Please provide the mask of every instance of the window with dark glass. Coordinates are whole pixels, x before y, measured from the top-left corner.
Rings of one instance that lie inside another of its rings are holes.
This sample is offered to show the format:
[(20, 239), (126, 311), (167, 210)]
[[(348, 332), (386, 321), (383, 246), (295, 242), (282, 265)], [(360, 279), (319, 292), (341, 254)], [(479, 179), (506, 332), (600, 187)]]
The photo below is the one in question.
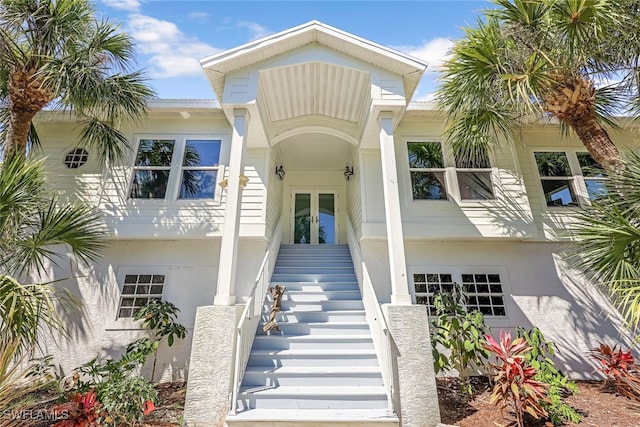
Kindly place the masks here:
[(485, 200), (494, 199), (493, 187), (489, 159), (485, 156), (478, 156), (478, 157), (463, 160), (456, 158), (456, 171), (461, 200)]
[(468, 310), (477, 310), (487, 316), (506, 316), (506, 310), (502, 282), (499, 274), (472, 273), (456, 275), (455, 280), (460, 280), (461, 286), (456, 283), (452, 274), (448, 273), (434, 273), (425, 272), (412, 274), (415, 299), (417, 304), (423, 304), (427, 306), (429, 315), (433, 316), (437, 314), (435, 308), (434, 301), (437, 294), (443, 292), (451, 293), (455, 289), (461, 287), (466, 296), (466, 305)]
[(219, 163), (221, 140), (187, 140), (185, 144), (180, 181), (179, 199), (213, 199), (215, 195), (215, 187), (219, 167)]
[(577, 199), (574, 187), (574, 183), (566, 152), (535, 152), (534, 154), (547, 206), (553, 207), (564, 206), (577, 206)]
[(139, 143), (134, 166), (134, 172), (130, 195), (131, 198), (147, 199), (161, 199), (165, 198), (168, 184), (175, 144), (175, 140), (163, 139), (142, 139)]
[(165, 275), (153, 274), (127, 274), (124, 279), (118, 311), (118, 318), (134, 318), (139, 309), (147, 305), (152, 301), (161, 301), (165, 280)]
[(411, 179), (413, 200), (446, 200), (445, 169), (441, 143), (437, 142), (407, 142), (409, 166)]
[(606, 173), (603, 167), (593, 159), (589, 153), (577, 153), (578, 162), (580, 166), (582, 175), (584, 180), (587, 192), (590, 200), (595, 200), (607, 194), (605, 183), (607, 179)]

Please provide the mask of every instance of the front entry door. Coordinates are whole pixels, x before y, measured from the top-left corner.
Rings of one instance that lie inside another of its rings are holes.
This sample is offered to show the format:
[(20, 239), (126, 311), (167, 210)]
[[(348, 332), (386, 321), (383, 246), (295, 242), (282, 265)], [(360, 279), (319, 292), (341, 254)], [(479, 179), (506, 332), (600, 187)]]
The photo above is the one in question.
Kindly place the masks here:
[(336, 193), (329, 191), (309, 191), (307, 192), (295, 192), (293, 195), (293, 215), (292, 228), (293, 243), (298, 244), (336, 244)]

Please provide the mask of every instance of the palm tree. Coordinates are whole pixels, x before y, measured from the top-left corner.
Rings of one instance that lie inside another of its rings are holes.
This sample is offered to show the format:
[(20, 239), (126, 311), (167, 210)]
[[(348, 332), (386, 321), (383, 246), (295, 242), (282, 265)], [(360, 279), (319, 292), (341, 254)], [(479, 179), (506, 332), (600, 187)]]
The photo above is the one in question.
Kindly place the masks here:
[(640, 153), (626, 153), (623, 168), (611, 174), (605, 184), (607, 190), (604, 196), (592, 201), (591, 206), (582, 210), (578, 214), (579, 223), (573, 227), (572, 232), (577, 241), (567, 251), (571, 263), (603, 286), (616, 306), (620, 309), (633, 330), (640, 324), (640, 221)]
[(614, 116), (624, 112), (637, 115), (640, 110), (638, 92), (640, 57), (640, 6), (636, 0), (494, 0), (495, 8), (484, 11), (484, 19), (478, 21), (476, 28), (465, 28), (465, 37), (454, 45), (451, 58), (444, 64), (443, 83), (435, 96), (448, 116), (446, 134), (458, 157), (477, 158), (496, 146), (499, 136), (511, 141), (514, 131), (527, 119), (538, 117), (556, 118), (564, 130), (573, 130), (594, 159), (608, 170), (614, 170), (619, 163), (619, 153), (605, 126), (615, 126)]
[(39, 144), (32, 122), (35, 115), (45, 108), (69, 109), (82, 120), (81, 142), (95, 147), (102, 161), (120, 158), (128, 144), (124, 135), (116, 129), (123, 120), (138, 120), (147, 110), (146, 103), (154, 95), (140, 72), (130, 70), (133, 59), (133, 41), (109, 21), (95, 19), (93, 5), (86, 0), (8, 0), (0, 2), (0, 142), (3, 141), (5, 158), (14, 152), (25, 153), (29, 143)]
[(97, 260), (105, 248), (106, 231), (100, 214), (84, 204), (61, 204), (45, 192), (45, 181), (42, 161), (27, 160), (23, 155), (14, 155), (0, 165), (0, 350), (14, 344), (25, 350), (34, 348), (42, 330), (55, 331), (64, 331), (64, 322), (58, 311), (60, 303), (75, 303), (71, 294), (54, 286), (51, 282), (39, 283), (21, 283), (32, 278), (44, 277), (49, 266), (56, 265), (65, 260), (67, 249), (84, 265)]

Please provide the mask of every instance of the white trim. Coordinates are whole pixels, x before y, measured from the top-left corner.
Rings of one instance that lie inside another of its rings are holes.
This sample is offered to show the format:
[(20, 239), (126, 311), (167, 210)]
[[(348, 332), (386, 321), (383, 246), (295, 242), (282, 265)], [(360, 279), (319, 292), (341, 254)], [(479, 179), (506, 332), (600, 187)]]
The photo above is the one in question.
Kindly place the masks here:
[(123, 266), (118, 266), (116, 270), (116, 278), (118, 293), (114, 311), (109, 316), (105, 323), (104, 329), (108, 331), (115, 330), (140, 330), (144, 329), (141, 321), (135, 321), (130, 318), (118, 318), (118, 312), (122, 296), (122, 291), (124, 284), (124, 279), (126, 275), (161, 274), (165, 276), (165, 280), (163, 286), (162, 298), (168, 294), (168, 289), (171, 282), (171, 271), (169, 267), (165, 265), (152, 266), (148, 265), (127, 265)]

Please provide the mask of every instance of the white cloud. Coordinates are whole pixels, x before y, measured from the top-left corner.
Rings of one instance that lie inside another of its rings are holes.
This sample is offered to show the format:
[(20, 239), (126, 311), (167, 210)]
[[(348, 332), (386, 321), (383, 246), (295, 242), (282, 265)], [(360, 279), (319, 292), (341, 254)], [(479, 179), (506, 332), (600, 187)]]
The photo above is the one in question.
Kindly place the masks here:
[(203, 12), (192, 12), (188, 14), (188, 18), (195, 21), (200, 22), (207, 22), (210, 16), (209, 13)]
[(202, 71), (199, 60), (203, 58), (217, 53), (221, 50), (196, 38), (187, 36), (172, 22), (140, 14), (131, 14), (129, 18), (127, 31), (136, 41), (137, 46), (141, 53), (150, 56), (150, 76), (156, 78), (162, 78), (184, 76), (202, 76)]
[(450, 51), (454, 44), (452, 40), (444, 38), (435, 38), (427, 41), (423, 41), (422, 45), (416, 46), (397, 46), (395, 49), (427, 62), (429, 66), (427, 70), (431, 72), (438, 71), (442, 65), (444, 61), (448, 59), (450, 55)]
[(249, 30), (250, 34), (251, 40), (256, 40), (264, 37), (273, 33), (271, 31), (259, 24), (254, 22), (244, 21), (239, 21), (235, 24), (237, 28), (244, 28)]
[(139, 0), (101, 0), (107, 6), (116, 9), (123, 10), (131, 12), (137, 12), (140, 10), (141, 4)]

